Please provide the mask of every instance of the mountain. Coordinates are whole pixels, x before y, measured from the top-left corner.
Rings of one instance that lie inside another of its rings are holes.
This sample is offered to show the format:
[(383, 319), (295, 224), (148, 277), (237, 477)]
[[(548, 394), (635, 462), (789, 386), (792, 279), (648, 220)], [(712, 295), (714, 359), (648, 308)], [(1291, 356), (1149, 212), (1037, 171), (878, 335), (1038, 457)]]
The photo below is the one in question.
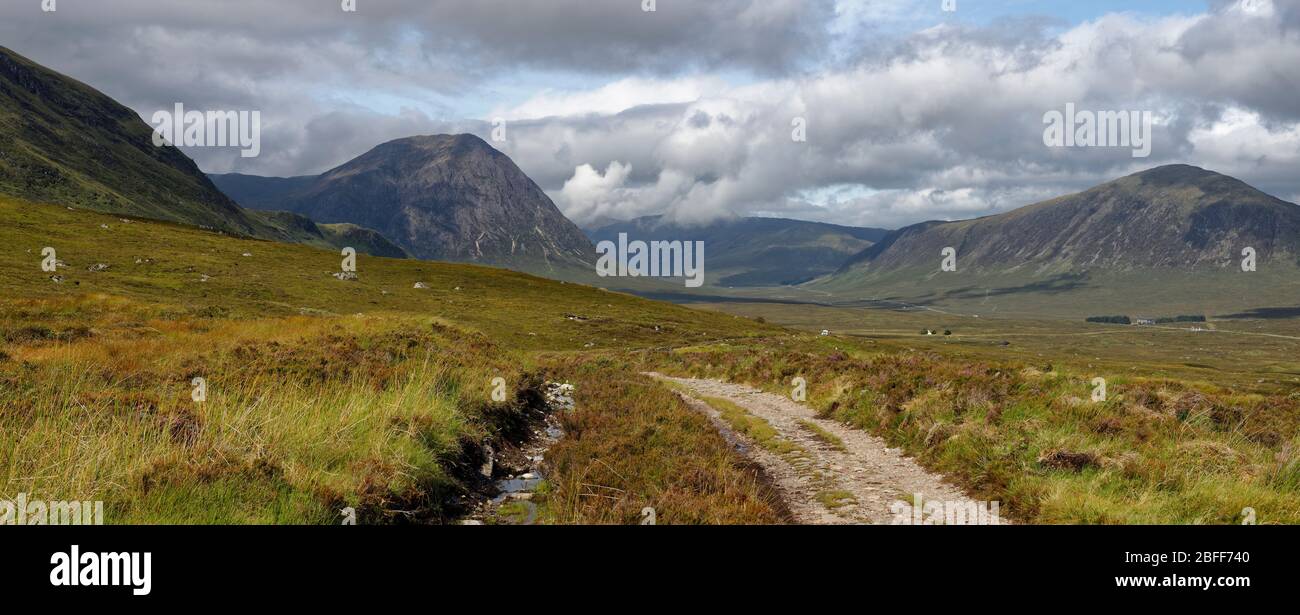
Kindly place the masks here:
[[(317, 228), (309, 219), (288, 214), (270, 216), (243, 209), (220, 191), (179, 148), (153, 145), (153, 130), (137, 113), (87, 85), (46, 68), (6, 48), (0, 47), (0, 193), (35, 202), (46, 202), (101, 212), (181, 223), (241, 236), (335, 248), (345, 237), (333, 230)], [(401, 253), (390, 243), (366, 235), (366, 244), (389, 255)]]
[(888, 234), (886, 230), (850, 227), (814, 222), (775, 218), (740, 218), (720, 220), (703, 226), (684, 226), (663, 221), (658, 215), (605, 225), (587, 232), (593, 242), (616, 241), (620, 233), (626, 233), (630, 240), (666, 240), (703, 241), (705, 246), (706, 275), (709, 283), (719, 286), (742, 287), (792, 285), (834, 272), (848, 259)]
[(155, 147), (152, 142), (153, 130), (137, 113), (88, 86), (43, 67), (0, 46), (0, 158), (0, 192), (35, 201), (45, 201), (111, 213), (126, 214), (203, 226), (243, 235), (255, 235), (259, 225), (214, 186), (190, 159), (174, 147)]
[(376, 231), (350, 224), (318, 224), (304, 216), (290, 212), (274, 211), (246, 210), (249, 215), (285, 239), (280, 240), (289, 243), (299, 243), (333, 249), (351, 247), (362, 253), (376, 256), (394, 258), (410, 258), (408, 253)]
[(260, 209), (278, 209), (306, 215), (318, 223), (351, 223), (378, 230), (412, 255), (423, 259), (485, 263), (530, 271), (552, 271), (558, 268), (589, 268), (595, 259), (594, 249), (583, 233), (559, 211), (543, 191), (505, 155), (473, 135), (439, 135), (405, 138), (385, 143), (342, 165), (316, 177), (269, 178), (240, 175), (213, 175), (213, 182), (242, 205)]
[[(1212, 302), (1206, 293), (1246, 293), (1235, 300), (1279, 298), (1297, 289), (1297, 267), (1300, 263), (1300, 207), (1260, 192), (1240, 180), (1192, 166), (1172, 165), (1151, 169), (1081, 192), (984, 218), (955, 222), (926, 222), (895, 231), (848, 261), (837, 273), (810, 286), (839, 294), (865, 294), (923, 303), (940, 303), (1003, 296), (1056, 295), (1062, 308), (1084, 296), (1096, 305), (1172, 305)], [(1252, 247), (1257, 255), (1257, 276), (1240, 276), (1243, 249)], [(942, 251), (949, 247), (956, 249), (957, 272), (941, 272)]]

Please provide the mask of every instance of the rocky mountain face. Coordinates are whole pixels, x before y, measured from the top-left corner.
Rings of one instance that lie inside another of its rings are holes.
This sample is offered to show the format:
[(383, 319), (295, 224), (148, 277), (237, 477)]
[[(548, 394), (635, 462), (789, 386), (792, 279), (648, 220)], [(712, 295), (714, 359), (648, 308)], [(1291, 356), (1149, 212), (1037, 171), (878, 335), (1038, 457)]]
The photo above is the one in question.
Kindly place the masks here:
[(668, 223), (656, 215), (607, 225), (587, 232), (592, 241), (617, 240), (620, 233), (626, 233), (630, 240), (659, 241), (704, 241), (707, 267), (706, 276), (714, 285), (737, 287), (771, 286), (797, 284), (835, 271), (849, 258), (870, 246), (889, 232), (879, 229), (861, 228), (778, 218), (739, 218), (720, 220), (706, 225), (686, 226)]
[(581, 231), (560, 212), (545, 193), (505, 155), (473, 135), (417, 136), (388, 142), (318, 177), (260, 178), (244, 175), (213, 175), (214, 182), (240, 203), (253, 208), (285, 210), (305, 215), (319, 223), (349, 223), (375, 229), (417, 258), (491, 264), (532, 271), (590, 267), (595, 259), (594, 248)]
[(928, 222), (900, 229), (850, 260), (836, 277), (888, 272), (912, 267), (938, 269), (944, 248), (955, 248), (959, 269), (974, 273), (1086, 271), (1116, 273), (1139, 269), (1226, 270), (1239, 266), (1244, 248), (1254, 248), (1260, 261), (1295, 264), (1300, 253), (1300, 206), (1269, 196), (1236, 179), (1189, 165), (1174, 165), (1155, 168), (1078, 193), (990, 217), (957, 222)]

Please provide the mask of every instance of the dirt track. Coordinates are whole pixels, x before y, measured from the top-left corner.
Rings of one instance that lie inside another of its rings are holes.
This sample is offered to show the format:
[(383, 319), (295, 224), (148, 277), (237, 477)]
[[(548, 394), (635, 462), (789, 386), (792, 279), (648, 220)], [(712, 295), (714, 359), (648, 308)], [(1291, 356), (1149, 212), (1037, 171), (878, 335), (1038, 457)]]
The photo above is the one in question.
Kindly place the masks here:
[[(924, 502), (970, 502), (968, 496), (940, 476), (925, 469), (896, 449), (890, 449), (882, 439), (831, 420), (819, 419), (812, 410), (785, 397), (722, 381), (674, 378), (652, 373), (652, 377), (679, 384), (692, 393), (684, 399), (694, 407), (709, 416), (722, 433), (748, 457), (763, 466), (777, 484), (797, 522), (803, 524), (889, 524), (896, 521), (899, 501), (912, 503), (914, 494), (920, 494)], [(710, 397), (728, 400), (765, 421), (778, 431), (782, 439), (803, 449), (799, 454), (777, 454), (760, 446), (734, 431), (721, 417), (718, 411), (695, 397)], [(814, 424), (842, 441), (842, 449), (824, 441), (801, 423)]]

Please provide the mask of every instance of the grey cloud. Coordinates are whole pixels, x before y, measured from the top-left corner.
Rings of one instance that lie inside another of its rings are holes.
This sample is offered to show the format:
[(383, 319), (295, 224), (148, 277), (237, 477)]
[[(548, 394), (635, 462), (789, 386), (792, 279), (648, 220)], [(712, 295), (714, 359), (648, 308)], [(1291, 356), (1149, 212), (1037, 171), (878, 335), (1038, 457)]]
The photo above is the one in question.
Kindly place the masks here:
[[(826, 60), (831, 3), (788, 0), (658, 1), (654, 15), (640, 12), (640, 1), (360, 0), (360, 14), (341, 15), (330, 2), (191, 1), (183, 5), (119, 0), (65, 2), (56, 18), (8, 3), (0, 9), (0, 37), (22, 54), (87, 81), (143, 113), (181, 101), (196, 107), (261, 109), (264, 115), (263, 156), (247, 160), (228, 150), (188, 150), (206, 171), (291, 175), (321, 172), (392, 138), (442, 132), (472, 132), (488, 139), (490, 125), (457, 118), (448, 103), (481, 96), (524, 69), (618, 79), (630, 75), (691, 76), (712, 71), (741, 72), (748, 77), (692, 102), (640, 106), (613, 113), (572, 112), (509, 122), (507, 142), (497, 144), (578, 220), (663, 213), (685, 221), (758, 212), (880, 227), (995, 213), (1162, 163), (1187, 161), (1240, 177), (1280, 196), (1300, 194), (1300, 137), (1281, 137), (1300, 120), (1300, 8), (1278, 1), (1270, 17), (1241, 15), (1225, 2), (1193, 22), (1112, 16), (1078, 29), (1039, 19), (1000, 21), (984, 27), (946, 25), (894, 40), (865, 28), (834, 44), (861, 39), (853, 53)], [(1052, 150), (1042, 145), (1043, 113), (1070, 103), (1092, 110), (1151, 110), (1162, 117), (1151, 158), (1135, 161), (1126, 149)], [(1203, 132), (1242, 109), (1257, 114), (1263, 127), (1226, 138), (1207, 139)], [(789, 137), (794, 116), (808, 119), (808, 142), (795, 144)], [(349, 93), (384, 96), (384, 101), (347, 99)]]

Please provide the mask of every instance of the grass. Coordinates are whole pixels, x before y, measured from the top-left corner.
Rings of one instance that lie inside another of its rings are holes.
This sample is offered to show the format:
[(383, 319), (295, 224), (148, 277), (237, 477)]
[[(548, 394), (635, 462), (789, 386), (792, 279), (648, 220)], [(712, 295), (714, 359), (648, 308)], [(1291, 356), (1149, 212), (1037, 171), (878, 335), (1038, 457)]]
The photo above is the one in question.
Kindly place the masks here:
[[(87, 339), (19, 347), (20, 365), (0, 365), (0, 462), (0, 481), (7, 497), (22, 492), (49, 499), (68, 497), (104, 501), (109, 519), (126, 523), (330, 523), (342, 506), (354, 506), (365, 522), (441, 519), (449, 514), (443, 503), (465, 487), (447, 468), (461, 453), (461, 440), (487, 441), (507, 427), (512, 403), (493, 413), (486, 393), (491, 374), (509, 374), (515, 382), (527, 381), (517, 365), (505, 363), (496, 348), (440, 326), (358, 319), (330, 323), (298, 317), (193, 327), (158, 322), (155, 334), (129, 339)], [(194, 401), (192, 379), (206, 380), (206, 400)]]
[[(26, 493), (33, 499), (104, 500), (108, 523), (337, 523), (343, 506), (356, 507), (360, 524), (455, 521), (459, 498), (475, 488), (482, 447), (507, 448), (524, 436), (547, 367), (537, 357), (544, 350), (555, 363), (594, 349), (679, 345), (756, 334), (750, 321), (485, 267), (359, 257), (359, 282), (337, 281), (338, 255), (308, 247), (234, 238), (171, 224), (119, 218), (0, 198), (0, 344), (0, 500)], [(628, 499), (659, 502), (661, 522), (770, 523), (781, 519), (760, 481), (735, 453), (714, 442), (712, 457), (694, 458), (717, 437), (696, 421), (643, 446), (641, 460), (660, 459), (671, 470), (647, 468)], [(573, 380), (609, 418), (640, 403), (623, 389), (599, 393), (609, 373), (581, 372)], [(639, 521), (640, 515), (624, 517), (575, 506), (558, 518), (544, 501), (539, 522)], [(42, 246), (57, 247), (62, 284), (39, 268)], [(514, 389), (506, 402), (491, 401), (491, 380), (499, 375)], [(680, 408), (655, 415), (669, 421), (698, 419)], [(206, 400), (193, 400), (194, 378), (206, 380)], [(595, 464), (578, 450), (564, 458), (573, 466)], [(552, 499), (570, 497), (572, 484), (560, 482)], [(110, 265), (106, 272), (87, 271), (96, 263)]]
[[(1261, 523), (1300, 523), (1300, 492), (1295, 488), (1297, 433), (1300, 428), (1300, 394), (1262, 394), (1193, 383), (1120, 374), (1077, 372), (1060, 368), (1049, 371), (1010, 361), (967, 360), (928, 352), (883, 350), (863, 341), (790, 336), (757, 342), (737, 342), (706, 350), (641, 352), (641, 367), (684, 377), (715, 378), (744, 383), (782, 393), (794, 376), (806, 378), (810, 403), (821, 416), (880, 435), (930, 468), (951, 476), (980, 499), (1003, 501), (1003, 510), (1021, 521), (1045, 523), (1240, 523), (1243, 508), (1255, 508)], [(1110, 396), (1104, 403), (1091, 403), (1092, 377), (1107, 376)]]
[(691, 409), (674, 394), (645, 376), (626, 371), (616, 360), (573, 357), (557, 360), (551, 378), (576, 382), (576, 408), (560, 416), (566, 436), (546, 454), (553, 470), (549, 476), (545, 513), (559, 523), (606, 524), (640, 524), (645, 507), (654, 508), (658, 524), (776, 524), (789, 519), (779, 497), (765, 481), (758, 467), (737, 455), (703, 415)]
[(798, 423), (800, 427), (811, 433), (817, 439), (833, 449), (840, 451), (845, 451), (845, 446), (843, 440), (816, 423), (808, 420), (800, 420)]
[(735, 431), (745, 436), (767, 450), (781, 456), (806, 457), (807, 453), (802, 447), (781, 437), (780, 433), (765, 420), (750, 414), (737, 404), (722, 398), (704, 396), (699, 398), (719, 412), (723, 420)]
[[(1300, 394), (1289, 380), (1295, 364), (1286, 339), (1269, 337), (1166, 338), (1171, 332), (1133, 329), (1061, 338), (1062, 331), (1025, 331), (1009, 349), (990, 344), (1007, 330), (953, 328), (953, 338), (916, 339), (916, 318), (950, 329), (933, 314), (898, 316), (897, 333), (864, 331), (861, 338), (810, 336), (729, 314), (699, 311), (497, 269), (362, 256), (358, 282), (337, 281), (338, 254), (302, 246), (239, 239), (166, 223), (132, 220), (0, 198), (0, 468), (0, 500), (22, 493), (50, 500), (104, 499), (109, 523), (335, 523), (341, 506), (356, 506), (364, 524), (453, 521), (459, 496), (473, 487), (477, 450), (519, 436), (543, 378), (575, 383), (580, 406), (562, 418), (569, 435), (547, 455), (554, 467), (548, 494), (539, 500), (539, 523), (639, 523), (643, 507), (655, 507), (660, 523), (776, 523), (789, 518), (760, 473), (671, 392), (637, 374), (646, 370), (743, 382), (783, 394), (796, 374), (809, 382), (809, 402), (821, 416), (877, 434), (1022, 521), (1053, 523), (1236, 523), (1252, 507), (1261, 523), (1300, 523)], [(760, 420), (712, 399), (736, 429), (792, 457), (799, 453)], [(489, 382), (498, 375), (509, 380), (516, 394), (502, 404), (491, 403)], [(44, 246), (57, 248), (62, 284), (39, 268)], [(1109, 379), (1109, 400), (1090, 403), (1092, 377)], [(861, 311), (867, 328), (885, 327), (893, 312)], [(1268, 333), (1247, 320), (1210, 324), (1247, 333)], [(208, 382), (207, 402), (193, 402), (191, 381), (200, 376)]]
[[(1189, 323), (1152, 327), (1093, 324), (1078, 318), (1056, 319), (1040, 316), (1007, 314), (1006, 308), (990, 313), (992, 306), (960, 313), (942, 313), (921, 309), (898, 309), (897, 304), (875, 304), (864, 307), (841, 307), (740, 302), (700, 306), (750, 318), (758, 318), (814, 333), (829, 329), (835, 339), (849, 338), (881, 352), (929, 351), (977, 361), (1014, 361), (1036, 366), (1057, 364), (1079, 369), (1167, 378), (1195, 382), (1210, 382), (1264, 392), (1289, 392), (1300, 388), (1300, 319), (1216, 318), (1211, 311), (1211, 322), (1196, 325), (1210, 330), (1193, 332)], [(922, 330), (953, 331), (952, 336), (923, 336)], [(1205, 313), (1209, 308), (1198, 307), (1189, 311)]]
[(829, 510), (834, 510), (857, 503), (856, 499), (850, 492), (841, 490), (826, 490), (816, 494), (815, 499)]

